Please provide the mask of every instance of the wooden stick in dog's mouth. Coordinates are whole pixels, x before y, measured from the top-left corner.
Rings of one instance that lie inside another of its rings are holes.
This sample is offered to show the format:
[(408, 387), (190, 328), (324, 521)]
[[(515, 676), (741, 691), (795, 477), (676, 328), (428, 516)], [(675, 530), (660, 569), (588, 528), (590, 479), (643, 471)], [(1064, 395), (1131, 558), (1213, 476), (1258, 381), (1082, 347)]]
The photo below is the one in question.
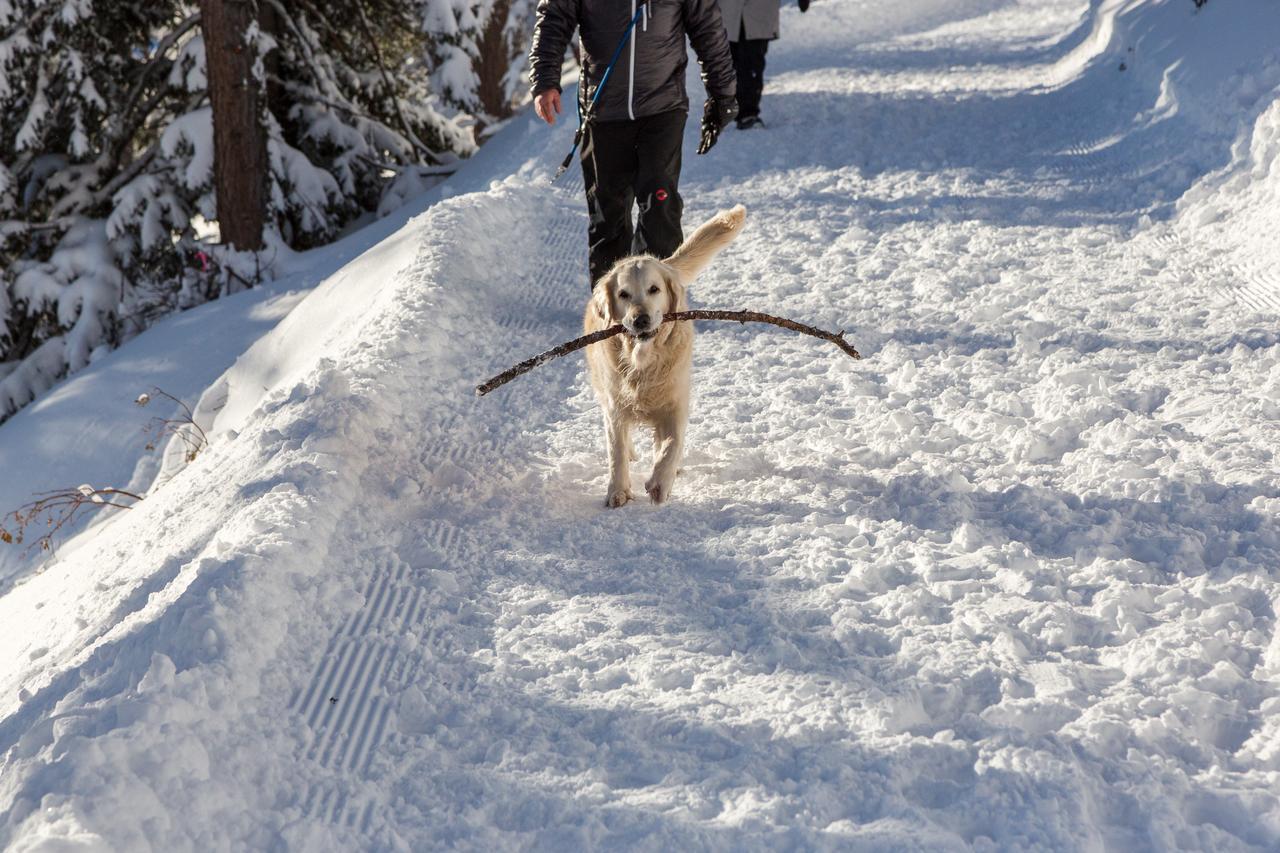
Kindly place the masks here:
[[(844, 332), (833, 333), (789, 319), (752, 311), (716, 310), (692, 310), (664, 315), (663, 323), (698, 320), (711, 320), (766, 323), (832, 342), (852, 358), (859, 359), (862, 355), (844, 338)], [(561, 344), (547, 351), (532, 357), (487, 380), (476, 388), (477, 396), (483, 396), (519, 376), (551, 360), (613, 337), (626, 331), (622, 325), (615, 325), (610, 328), (595, 332)]]

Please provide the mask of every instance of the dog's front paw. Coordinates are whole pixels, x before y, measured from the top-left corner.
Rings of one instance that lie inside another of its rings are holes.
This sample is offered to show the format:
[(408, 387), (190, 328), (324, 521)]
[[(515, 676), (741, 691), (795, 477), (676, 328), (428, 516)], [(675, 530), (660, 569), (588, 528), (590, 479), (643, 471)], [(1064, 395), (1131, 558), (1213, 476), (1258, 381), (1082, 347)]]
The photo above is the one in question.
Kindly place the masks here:
[(610, 489), (606, 498), (605, 505), (608, 508), (617, 508), (622, 506), (629, 502), (632, 498), (632, 494), (630, 488), (624, 487)]
[(666, 501), (670, 496), (673, 484), (673, 478), (663, 477), (654, 474), (646, 483), (645, 488), (647, 493), (654, 504), (660, 504)]

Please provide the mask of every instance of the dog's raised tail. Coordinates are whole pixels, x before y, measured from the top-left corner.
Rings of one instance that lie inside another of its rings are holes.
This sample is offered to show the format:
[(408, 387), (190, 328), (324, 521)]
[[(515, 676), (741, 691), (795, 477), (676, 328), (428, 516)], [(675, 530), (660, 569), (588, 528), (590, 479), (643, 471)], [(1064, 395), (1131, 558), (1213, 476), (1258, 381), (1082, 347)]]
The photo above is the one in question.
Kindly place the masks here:
[(746, 208), (740, 204), (731, 209), (720, 212), (696, 229), (665, 262), (678, 272), (686, 285), (690, 284), (718, 253), (730, 244), (741, 230), (746, 214)]

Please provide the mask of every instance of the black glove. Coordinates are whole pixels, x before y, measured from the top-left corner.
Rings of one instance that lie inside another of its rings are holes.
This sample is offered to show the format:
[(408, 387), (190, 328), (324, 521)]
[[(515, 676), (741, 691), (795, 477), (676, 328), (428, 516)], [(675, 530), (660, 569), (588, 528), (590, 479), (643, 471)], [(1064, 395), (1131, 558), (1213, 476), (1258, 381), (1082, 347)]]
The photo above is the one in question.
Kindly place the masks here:
[(715, 144), (721, 132), (738, 114), (738, 105), (735, 97), (724, 97), (714, 99), (708, 98), (705, 104), (701, 127), (701, 138), (696, 153), (700, 155), (708, 152)]
[(810, 5), (810, 0), (798, 0), (799, 9), (802, 13), (806, 12)]

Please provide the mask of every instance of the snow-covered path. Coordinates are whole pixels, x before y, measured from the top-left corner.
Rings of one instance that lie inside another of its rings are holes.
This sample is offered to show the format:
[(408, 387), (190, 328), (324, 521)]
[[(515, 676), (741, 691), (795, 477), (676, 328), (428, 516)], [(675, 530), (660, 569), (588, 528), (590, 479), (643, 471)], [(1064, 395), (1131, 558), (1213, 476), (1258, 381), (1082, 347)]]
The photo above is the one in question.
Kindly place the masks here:
[[(700, 329), (689, 452), (671, 504), (604, 511), (600, 418), (576, 360), (557, 361), (481, 400), (470, 393), (477, 380), (578, 330), (585, 291), (581, 199), (544, 183), (566, 140), (519, 121), (487, 154), (492, 186), (442, 202), (310, 296), (264, 344), (312, 353), (295, 372), (260, 379), (252, 357), (227, 375), (211, 450), (91, 543), (0, 598), (0, 619), (25, 628), (0, 642), (0, 845), (67, 839), (118, 849), (588, 849), (1269, 850), (1280, 846), (1280, 465), (1280, 341), (1272, 230), (1280, 133), (1278, 24), (1263, 2), (1211, 3), (1197, 19), (1178, 3), (834, 0), (784, 12), (784, 39), (771, 50), (764, 133), (729, 133), (709, 158), (686, 157), (687, 224), (739, 201), (749, 207), (748, 230), (693, 289), (697, 307), (757, 308), (847, 330), (868, 358), (855, 364), (810, 339), (711, 323)], [(1228, 41), (1253, 75), (1244, 82), (1212, 49)]]

